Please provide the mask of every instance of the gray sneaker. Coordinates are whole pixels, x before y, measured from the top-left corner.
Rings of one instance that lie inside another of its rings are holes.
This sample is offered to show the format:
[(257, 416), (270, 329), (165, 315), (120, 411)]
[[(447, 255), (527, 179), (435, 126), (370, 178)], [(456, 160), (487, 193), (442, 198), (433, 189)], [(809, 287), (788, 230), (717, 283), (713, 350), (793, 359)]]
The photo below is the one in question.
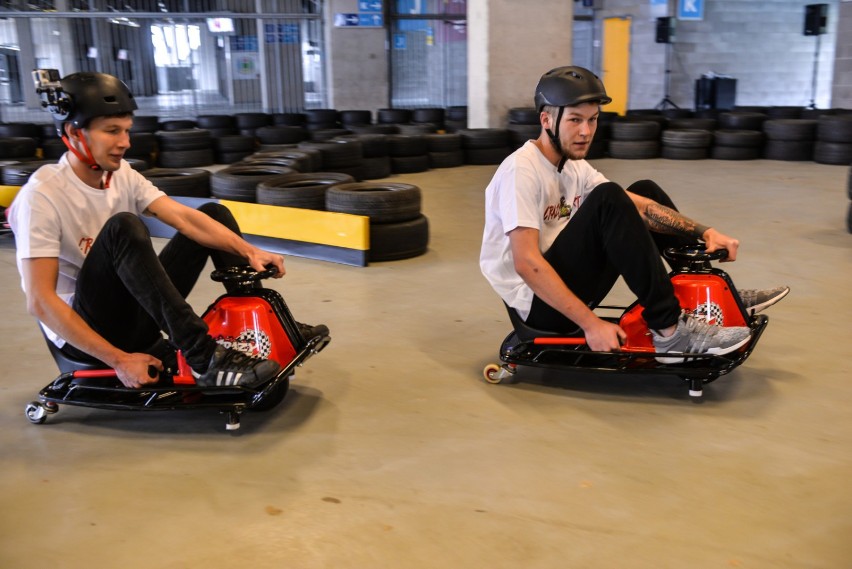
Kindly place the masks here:
[(746, 289), (737, 291), (747, 312), (751, 314), (759, 312), (783, 299), (791, 290), (787, 285), (770, 289)]
[(283, 369), (275, 361), (249, 355), (237, 349), (217, 345), (211, 358), (207, 371), (196, 377), (196, 385), (208, 387), (235, 387), (239, 386), (254, 387), (261, 385), (273, 379)]
[[(675, 352), (693, 354), (723, 355), (734, 351), (745, 345), (751, 339), (751, 330), (747, 327), (724, 327), (708, 324), (703, 320), (685, 313), (679, 318), (675, 332), (670, 337), (664, 337), (652, 330), (653, 343), (657, 352), (662, 353)], [(669, 364), (682, 363), (687, 358), (679, 356), (657, 356), (656, 360), (662, 363)]]

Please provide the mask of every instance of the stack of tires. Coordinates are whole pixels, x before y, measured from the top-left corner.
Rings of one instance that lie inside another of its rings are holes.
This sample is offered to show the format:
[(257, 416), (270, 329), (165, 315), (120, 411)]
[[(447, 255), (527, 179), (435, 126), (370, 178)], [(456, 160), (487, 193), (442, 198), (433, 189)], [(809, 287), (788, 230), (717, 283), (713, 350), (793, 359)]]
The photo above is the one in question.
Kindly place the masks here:
[(157, 116), (143, 115), (138, 116), (134, 116), (130, 134), (130, 147), (125, 153), (125, 158), (136, 158), (144, 160), (151, 164), (155, 164), (158, 151), (158, 140), (156, 134), (160, 127), (159, 119)]
[(845, 115), (822, 115), (817, 120), (816, 144), (814, 150), (814, 159), (817, 163), (839, 165), (852, 164), (852, 114)]
[(312, 133), (316, 131), (331, 130), (338, 130), (340, 127), (338, 110), (333, 109), (311, 109), (304, 112), (307, 118), (306, 129)]
[(391, 162), (389, 154), (389, 144), (386, 135), (380, 134), (348, 134), (333, 140), (349, 140), (356, 141), (361, 145), (362, 157), (360, 164), (360, 175), (363, 180), (372, 180), (385, 178), (391, 175)]
[(663, 158), (679, 160), (698, 160), (708, 158), (713, 141), (713, 136), (710, 131), (699, 129), (665, 129), (662, 134), (662, 149), (661, 154)]
[(477, 129), (463, 129), (458, 132), (461, 138), (466, 164), (473, 165), (498, 165), (516, 149), (511, 146), (509, 131), (505, 129), (489, 128), (481, 128)]
[(620, 120), (612, 122), (611, 129), (611, 138), (608, 143), (608, 152), (610, 157), (620, 159), (645, 159), (656, 158), (660, 156), (660, 142), (659, 142), (661, 127), (659, 122), (655, 120)]
[(377, 110), (377, 123), (383, 125), (392, 125), (405, 124), (410, 122), (412, 115), (412, 111), (408, 109), (383, 108)]
[(237, 129), (237, 133), (246, 136), (255, 137), (257, 128), (270, 125), (272, 118), (269, 114), (258, 112), (246, 112), (244, 113), (238, 113), (234, 115)]
[(209, 171), (202, 169), (193, 169), (153, 168), (142, 171), (142, 175), (148, 179), (158, 188), (170, 196), (180, 196), (206, 198), (210, 196), (210, 181), (211, 175)]
[(41, 138), (40, 145), (42, 158), (48, 160), (58, 160), (67, 150), (66, 146), (59, 136), (54, 123), (49, 123), (40, 125), (41, 129)]
[(534, 108), (511, 108), (508, 112), (508, 124), (507, 128), (510, 135), (510, 144), (514, 150), (519, 148), (528, 140), (538, 138), (541, 131), (541, 126), (538, 111)]
[(204, 129), (170, 130), (157, 131), (156, 135), (158, 151), (157, 160), (157, 166), (165, 168), (192, 168), (211, 165), (215, 163), (213, 144), (210, 132)]
[(766, 136), (766, 143), (764, 149), (764, 157), (772, 160), (795, 161), (808, 161), (813, 159), (816, 133), (816, 121), (808, 119), (768, 119), (763, 124), (763, 129)]
[(329, 188), (340, 184), (356, 182), (353, 178), (347, 174), (322, 172), (316, 173), (294, 173), (271, 176), (259, 183), (257, 187), (257, 203), (262, 204), (324, 211), (326, 204), (326, 193)]
[(463, 166), (465, 157), (462, 147), (461, 135), (454, 133), (448, 133), (446, 134), (430, 134), (425, 136), (428, 154), (428, 167), (434, 169)]
[(237, 135), (239, 134), (235, 117), (231, 115), (222, 115), (210, 114), (208, 115), (199, 115), (196, 119), (198, 127), (209, 131), (211, 135), (214, 139), (219, 137)]
[(250, 136), (234, 134), (232, 135), (221, 135), (213, 139), (214, 159), (216, 164), (231, 164), (240, 161), (254, 153), (256, 149), (256, 139)]
[(752, 160), (761, 158), (764, 141), (764, 135), (761, 131), (732, 129), (720, 129), (713, 132), (712, 158), (720, 160)]
[(452, 106), (447, 108), (445, 124), (445, 130), (450, 133), (459, 131), (467, 128), (467, 106)]
[(387, 136), (388, 149), (392, 172), (398, 174), (423, 172), (429, 169), (428, 147), (425, 136), (421, 134), (395, 134)]
[(361, 164), (363, 156), (362, 142), (354, 139), (347, 139), (338, 138), (319, 142), (311, 141), (303, 142), (298, 145), (297, 149), (314, 150), (320, 151), (322, 168), (326, 172), (334, 172), (348, 174), (356, 180), (363, 180), (363, 173)]
[(422, 198), (420, 188), (411, 184), (366, 182), (334, 185), (326, 191), (326, 207), (328, 211), (366, 216), (370, 217), (370, 248), (368, 254), (368, 261), (373, 262), (397, 260), (414, 257), (425, 253), (428, 247), (429, 235), (428, 219), (421, 212)]
[(372, 113), (368, 110), (343, 110), (339, 112), (339, 117), (340, 123), (343, 129), (349, 130), (353, 127), (356, 128), (371, 125), (372, 123)]
[(446, 111), (442, 108), (417, 108), (412, 110), (411, 119), (411, 124), (421, 126), (427, 133), (432, 132), (443, 131), (445, 127)]
[(257, 203), (257, 188), (259, 184), (274, 176), (295, 173), (293, 169), (285, 166), (245, 163), (237, 163), (212, 174), (210, 180), (210, 190), (212, 196), (221, 199), (252, 203)]

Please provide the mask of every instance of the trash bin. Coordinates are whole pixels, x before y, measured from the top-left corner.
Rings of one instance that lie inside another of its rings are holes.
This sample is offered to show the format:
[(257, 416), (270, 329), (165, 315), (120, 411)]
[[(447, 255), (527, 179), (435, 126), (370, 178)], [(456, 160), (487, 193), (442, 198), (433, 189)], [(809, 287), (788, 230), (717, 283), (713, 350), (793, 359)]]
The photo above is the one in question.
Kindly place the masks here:
[(705, 110), (709, 109), (730, 110), (735, 106), (736, 92), (736, 79), (728, 77), (716, 76), (708, 76), (706, 75), (696, 80), (695, 91), (695, 106), (696, 110)]

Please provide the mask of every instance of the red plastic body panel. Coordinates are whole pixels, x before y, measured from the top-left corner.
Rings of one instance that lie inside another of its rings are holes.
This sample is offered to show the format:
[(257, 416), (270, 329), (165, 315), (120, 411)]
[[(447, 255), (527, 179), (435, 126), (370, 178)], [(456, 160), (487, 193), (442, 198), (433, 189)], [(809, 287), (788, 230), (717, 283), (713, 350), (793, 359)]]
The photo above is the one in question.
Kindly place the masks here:
[[(705, 318), (709, 323), (722, 326), (747, 326), (746, 318), (738, 301), (724, 278), (715, 274), (693, 274), (686, 273), (673, 275), (671, 280), (677, 297), (681, 306), (685, 311)], [(627, 334), (627, 341), (621, 349), (629, 351), (655, 352), (648, 327), (641, 315), (643, 306), (636, 304), (621, 317), (620, 324)]]
[[(209, 334), (222, 346), (235, 348), (247, 353), (276, 361), (283, 367), (290, 363), (296, 355), (296, 350), (282, 323), (270, 304), (260, 297), (252, 297), (224, 296), (208, 309), (202, 317), (209, 327)], [(173, 377), (176, 384), (195, 384), (194, 379), (183, 355), (178, 353), (178, 374)]]

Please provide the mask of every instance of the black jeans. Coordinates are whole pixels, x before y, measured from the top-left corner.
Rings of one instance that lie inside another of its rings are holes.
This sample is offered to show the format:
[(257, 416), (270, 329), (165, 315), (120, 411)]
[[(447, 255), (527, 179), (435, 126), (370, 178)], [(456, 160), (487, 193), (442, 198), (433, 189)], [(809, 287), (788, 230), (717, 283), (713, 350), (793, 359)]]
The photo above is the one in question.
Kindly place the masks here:
[[(681, 311), (660, 253), (666, 248), (696, 243), (695, 239), (650, 232), (630, 199), (619, 185), (609, 182), (595, 188), (558, 236), (544, 257), (553, 267), (572, 292), (591, 308), (597, 307), (610, 291), (620, 274), (643, 307), (643, 317), (651, 329), (661, 329), (675, 324)], [(538, 297), (534, 296), (527, 324), (538, 329), (572, 333), (579, 330), (578, 326)], [(657, 184), (649, 180), (641, 180), (627, 189), (675, 210), (673, 202)]]
[[(135, 214), (121, 213), (110, 218), (99, 233), (78, 274), (73, 308), (93, 330), (119, 349), (128, 352), (150, 353), (161, 359), (162, 331), (166, 333), (171, 343), (182, 350), (190, 366), (198, 370), (205, 370), (216, 344), (208, 334), (208, 327), (185, 300), (197, 281), (208, 259), (212, 258), (216, 269), (244, 264), (245, 260), (233, 254), (207, 248), (178, 233), (171, 239), (158, 256), (154, 251), (148, 229)], [(229, 209), (211, 201), (198, 209), (239, 234), (239, 228)], [(63, 351), (75, 358), (93, 359), (66, 342)]]

